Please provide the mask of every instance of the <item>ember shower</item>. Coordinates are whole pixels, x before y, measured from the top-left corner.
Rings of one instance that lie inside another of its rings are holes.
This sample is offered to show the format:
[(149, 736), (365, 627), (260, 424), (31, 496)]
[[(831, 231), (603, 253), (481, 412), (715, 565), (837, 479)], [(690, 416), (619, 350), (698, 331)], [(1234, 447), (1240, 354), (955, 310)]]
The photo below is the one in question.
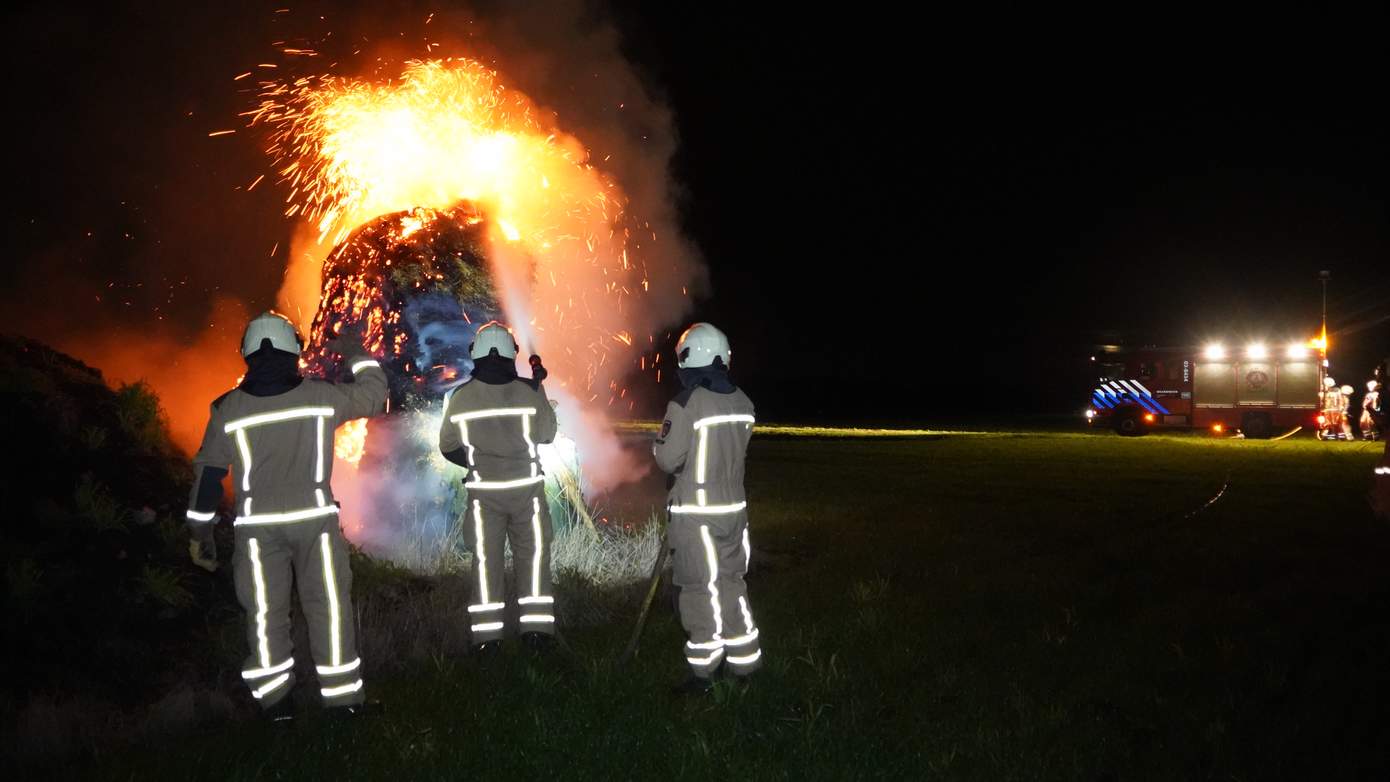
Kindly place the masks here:
[[(381, 82), (328, 76), (265, 84), (250, 124), (269, 128), (275, 169), (288, 193), (286, 215), (303, 223), (312, 234), (307, 256), (318, 278), (313, 297), (281, 302), (309, 328), (309, 369), (330, 376), (338, 369), (321, 345), (348, 324), (363, 325), (368, 349), (390, 366), (392, 416), (383, 421), (353, 422), (338, 432), (337, 455), (362, 471), (343, 470), (349, 479), (346, 527), (372, 540), (371, 524), (348, 505), (379, 516), (410, 502), (447, 503), (443, 463), (431, 449), (442, 395), (472, 369), (465, 351), (479, 323), (500, 315), (513, 327), (524, 352), (541, 352), (551, 373), (546, 387), (559, 404), (560, 429), (576, 441), (589, 479), (608, 486), (640, 473), (639, 463), (621, 450), (603, 415), (629, 396), (619, 380), (655, 342), (655, 330), (680, 313), (658, 313), (648, 298), (684, 288), (688, 280), (679, 275), (648, 274), (648, 257), (658, 238), (630, 212), (621, 185), (591, 163), (583, 143), (549, 121), (526, 96), (503, 85), (497, 72), (467, 58), (409, 62), (400, 78)], [(413, 469), (429, 487), (406, 486), (401, 477)]]

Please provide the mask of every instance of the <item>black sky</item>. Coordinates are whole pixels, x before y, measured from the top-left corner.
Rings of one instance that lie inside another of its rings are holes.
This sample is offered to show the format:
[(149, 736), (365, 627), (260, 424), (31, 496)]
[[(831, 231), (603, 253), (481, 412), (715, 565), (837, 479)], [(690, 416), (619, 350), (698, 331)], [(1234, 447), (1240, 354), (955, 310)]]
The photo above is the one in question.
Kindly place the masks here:
[[(818, 13), (621, 2), (593, 13), (618, 25), (624, 51), (673, 110), (681, 143), (674, 164), (685, 226), (710, 267), (712, 292), (695, 313), (724, 327), (735, 341), (737, 373), (767, 418), (912, 420), (998, 409), (1070, 409), (1086, 398), (1067, 372), (1101, 331), (1170, 343), (1307, 334), (1317, 323), (1319, 269), (1331, 269), (1333, 328), (1375, 324), (1339, 335), (1335, 354), (1356, 381), (1389, 346), (1390, 281), (1390, 165), (1384, 85), (1390, 55), (1372, 36), (1382, 20), (1187, 19), (911, 17), (869, 7)], [(250, 4), (236, 11), (141, 4), (97, 11), (35, 6), (13, 13), (10, 74), (19, 81), (9, 124), (16, 136), (10, 181), (19, 197), (5, 217), (12, 246), (5, 331), (31, 332), (129, 322), (153, 311), (192, 330), (214, 288), (269, 303), (279, 280), (289, 225), (278, 217), (282, 192), (234, 192), (266, 168), (252, 139), (209, 145), (206, 132), (235, 126), (249, 99), (229, 77), (275, 37), (274, 5)], [(86, 308), (75, 314), (33, 306), (37, 275), (61, 278)], [(120, 285), (98, 305), (85, 294), (114, 281)], [(201, 261), (150, 266), (149, 253)], [(421, 18), (428, 3), (395, 3)], [(281, 263), (262, 262), (280, 242)]]

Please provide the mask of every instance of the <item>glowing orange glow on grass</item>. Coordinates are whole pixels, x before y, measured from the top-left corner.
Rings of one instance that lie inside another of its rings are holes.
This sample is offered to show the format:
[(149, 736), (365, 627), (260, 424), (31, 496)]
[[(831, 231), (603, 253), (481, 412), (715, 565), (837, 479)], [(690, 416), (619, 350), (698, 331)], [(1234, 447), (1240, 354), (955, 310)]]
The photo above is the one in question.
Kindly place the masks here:
[(1219, 434), (1224, 431), (1224, 425), (1218, 422), (1213, 424), (1211, 428), (1213, 432)]

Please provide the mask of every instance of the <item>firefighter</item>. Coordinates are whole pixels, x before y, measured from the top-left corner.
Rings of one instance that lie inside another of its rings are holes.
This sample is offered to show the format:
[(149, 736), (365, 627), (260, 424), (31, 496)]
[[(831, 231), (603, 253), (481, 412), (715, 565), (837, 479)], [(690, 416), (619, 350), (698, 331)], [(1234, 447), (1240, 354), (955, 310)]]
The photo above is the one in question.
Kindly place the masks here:
[(728, 377), (731, 353), (726, 335), (708, 323), (695, 323), (682, 334), (677, 344), (678, 374), (683, 389), (670, 403), (653, 451), (659, 468), (673, 476), (667, 504), (670, 517), (668, 537), (674, 553), (674, 581), (680, 591), (678, 601), (680, 619), (689, 637), (684, 649), (691, 676), (675, 690), (684, 693), (708, 693), (721, 666), (736, 676), (746, 677), (761, 666), (761, 649), (744, 579), (751, 558), (744, 486), (745, 455), (755, 419), (753, 402)]
[(552, 528), (537, 445), (553, 442), (558, 430), (554, 410), (541, 384), (546, 374), (537, 357), (532, 356), (533, 377), (529, 381), (518, 377), (515, 363), (518, 347), (509, 329), (495, 320), (480, 327), (469, 350), (475, 365), (470, 379), (453, 391), (446, 402), (440, 433), (440, 448), (445, 458), (465, 469), (464, 485), (467, 490), (464, 535), (475, 556), (475, 581), (468, 611), (474, 652), (490, 654), (499, 650), (505, 627), (504, 542), (510, 542), (516, 574), (516, 598), (522, 642), (533, 651), (547, 651), (553, 644), (556, 623), (550, 569)]
[(334, 430), (342, 422), (380, 413), (387, 396), (387, 378), (379, 363), (365, 354), (357, 337), (340, 336), (326, 346), (341, 355), (355, 382), (338, 384), (301, 377), (298, 365), (303, 344), (291, 322), (277, 313), (267, 312), (249, 321), (240, 348), (248, 369), (239, 386), (213, 401), (204, 438), (194, 461), (195, 478), (186, 515), (191, 528), (191, 554), (198, 565), (215, 567), (216, 553), (211, 531), (222, 496), (221, 482), (231, 464), (235, 499), (233, 575), (238, 598), (246, 613), (250, 651), (240, 675), (268, 718), (278, 722), (292, 719), (291, 690), (295, 683), (290, 616), (292, 583), (297, 586), (324, 706), (340, 717), (367, 713), (357, 648), (347, 543), (341, 531), (331, 483)]
[[(1370, 499), (1373, 510), (1378, 518), (1384, 521), (1390, 521), (1390, 438), (1386, 438), (1386, 446), (1382, 458), (1373, 469), (1373, 483)], [(1369, 410), (1374, 426), (1384, 431), (1387, 424), (1387, 417), (1382, 404), (1378, 404), (1373, 408), (1363, 404), (1363, 410)]]
[(1359, 422), (1362, 433), (1364, 439), (1374, 441), (1378, 436), (1378, 428), (1375, 413), (1380, 410), (1380, 401), (1379, 382), (1371, 379), (1367, 384), (1367, 391), (1362, 400), (1362, 410)]
[(1334, 378), (1328, 376), (1323, 379), (1324, 389), (1321, 394), (1322, 420), (1322, 429), (1320, 433), (1323, 439), (1338, 439), (1342, 423), (1342, 394)]
[(1354, 389), (1351, 385), (1342, 385), (1339, 390), (1340, 394), (1339, 404), (1340, 408), (1341, 435), (1342, 439), (1349, 441), (1354, 440), (1353, 428), (1351, 423), (1350, 410), (1351, 399)]

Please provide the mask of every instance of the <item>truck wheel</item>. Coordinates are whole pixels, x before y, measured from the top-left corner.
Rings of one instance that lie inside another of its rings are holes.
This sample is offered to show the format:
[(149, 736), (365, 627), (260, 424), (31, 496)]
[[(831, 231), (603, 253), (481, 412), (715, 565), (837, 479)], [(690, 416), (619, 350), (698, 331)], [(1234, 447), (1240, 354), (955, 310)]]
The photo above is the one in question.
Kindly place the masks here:
[(1132, 437), (1144, 435), (1148, 433), (1148, 428), (1142, 419), (1139, 414), (1131, 412), (1118, 415), (1114, 423), (1115, 432), (1123, 436)]
[(1272, 425), (1268, 415), (1261, 413), (1247, 413), (1242, 419), (1241, 429), (1248, 439), (1266, 439), (1272, 435)]

